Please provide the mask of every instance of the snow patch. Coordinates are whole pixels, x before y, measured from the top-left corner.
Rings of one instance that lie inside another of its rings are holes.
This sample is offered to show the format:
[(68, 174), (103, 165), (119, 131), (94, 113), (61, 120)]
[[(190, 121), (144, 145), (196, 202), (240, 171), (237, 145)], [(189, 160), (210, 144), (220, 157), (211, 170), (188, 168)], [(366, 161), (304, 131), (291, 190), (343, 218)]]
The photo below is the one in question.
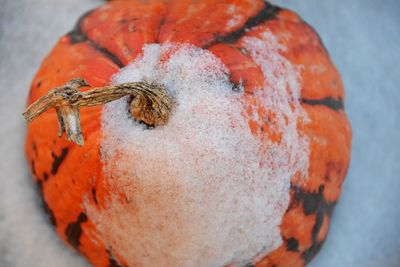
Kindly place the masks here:
[(257, 94), (258, 101), (267, 109), (276, 111), (277, 122), (273, 130), (282, 134), (282, 142), (275, 143), (252, 134), (248, 125), (247, 105), (243, 99), (243, 93), (234, 92), (229, 82), (228, 69), (211, 52), (186, 44), (150, 44), (143, 47), (143, 54), (113, 77), (112, 84), (140, 81), (153, 81), (163, 84), (174, 97), (176, 104), (169, 122), (164, 126), (148, 129), (130, 118), (127, 98), (107, 104), (103, 109), (102, 128), (104, 135), (101, 146), (106, 182), (119, 190), (118, 194), (125, 195), (125, 200), (121, 201), (117, 194), (110, 196), (105, 207), (100, 209), (85, 202), (88, 215), (96, 225), (99, 236), (131, 266), (223, 266), (228, 264), (243, 265), (272, 251), (282, 244), (279, 226), (289, 203), (290, 178), (297, 173), (306, 174), (309, 152), (307, 139), (299, 134), (296, 127), (298, 119), (306, 117), (298, 101), (300, 90), (297, 70), (278, 53), (281, 48), (271, 33), (266, 33), (262, 39), (246, 38), (245, 44), (255, 61), (263, 70), (265, 77), (265, 86)]

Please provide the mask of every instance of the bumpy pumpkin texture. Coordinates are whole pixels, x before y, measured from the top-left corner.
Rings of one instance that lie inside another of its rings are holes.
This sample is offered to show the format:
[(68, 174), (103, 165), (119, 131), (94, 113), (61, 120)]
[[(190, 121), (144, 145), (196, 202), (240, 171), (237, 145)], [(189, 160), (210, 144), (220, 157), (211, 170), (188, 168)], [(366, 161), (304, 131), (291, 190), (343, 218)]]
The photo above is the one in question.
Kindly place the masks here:
[[(339, 197), (342, 185), (349, 163), (351, 140), (351, 130), (343, 107), (344, 91), (342, 81), (320, 39), (313, 29), (296, 14), (263, 1), (157, 1), (115, 0), (89, 12), (81, 17), (73, 30), (61, 38), (55, 47), (43, 62), (32, 83), (28, 103), (32, 103), (51, 89), (61, 85), (76, 77), (83, 77), (91, 86), (99, 87), (108, 85), (112, 76), (143, 53), (143, 47), (148, 44), (184, 43), (209, 51), (226, 66), (233, 91), (238, 91), (247, 107), (248, 130), (258, 138), (280, 143), (281, 136), (273, 131), (263, 118), (269, 117), (273, 122), (275, 110), (268, 111), (255, 98), (263, 86), (265, 78), (262, 69), (246, 47), (246, 38), (258, 38), (262, 41), (264, 32), (271, 34), (284, 49), (278, 50), (281, 57), (294, 66), (298, 66), (300, 90), (301, 94), (297, 100), (307, 115), (307, 122), (299, 121), (296, 128), (305, 135), (309, 143), (309, 163), (306, 178), (297, 173), (290, 179), (290, 200), (280, 224), (281, 245), (266, 255), (255, 255), (251, 262), (254, 266), (279, 267), (301, 267), (306, 265), (320, 249), (327, 235), (332, 211)], [(87, 204), (106, 210), (111, 195), (117, 194), (117, 201), (123, 202), (125, 198), (108, 181), (101, 152), (103, 133), (101, 122), (102, 106), (81, 109), (81, 123), (86, 145), (79, 147), (63, 138), (57, 138), (58, 128), (56, 111), (52, 110), (39, 117), (29, 125), (26, 140), (26, 154), (35, 181), (39, 189), (45, 209), (58, 235), (70, 246), (83, 255), (93, 266), (130, 266), (131, 261), (104, 241), (96, 226), (96, 222), (88, 215)], [(234, 12), (228, 12), (231, 6), (235, 6)]]

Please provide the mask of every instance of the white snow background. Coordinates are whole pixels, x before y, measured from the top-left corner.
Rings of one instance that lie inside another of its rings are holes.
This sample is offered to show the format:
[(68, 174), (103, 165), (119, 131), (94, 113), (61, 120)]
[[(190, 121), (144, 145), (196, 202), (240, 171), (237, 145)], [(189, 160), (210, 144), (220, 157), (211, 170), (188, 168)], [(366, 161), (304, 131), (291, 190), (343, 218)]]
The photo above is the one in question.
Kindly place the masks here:
[[(352, 124), (353, 134), (352, 160), (340, 201), (335, 210), (328, 239), (320, 253), (309, 266), (316, 267), (400, 267), (400, 240), (398, 233), (400, 226), (400, 81), (400, 0), (375, 1), (371, 0), (304, 0), (300, 1), (278, 0), (275, 3), (295, 10), (318, 31), (342, 75), (346, 88), (346, 111)], [(101, 0), (0, 0), (0, 178), (0, 267), (65, 267), (69, 266), (84, 267), (89, 264), (65, 247), (48, 224), (29, 174), (23, 151), (25, 124), (22, 115), (31, 80), (41, 61), (61, 36), (72, 28), (80, 14), (100, 4)]]

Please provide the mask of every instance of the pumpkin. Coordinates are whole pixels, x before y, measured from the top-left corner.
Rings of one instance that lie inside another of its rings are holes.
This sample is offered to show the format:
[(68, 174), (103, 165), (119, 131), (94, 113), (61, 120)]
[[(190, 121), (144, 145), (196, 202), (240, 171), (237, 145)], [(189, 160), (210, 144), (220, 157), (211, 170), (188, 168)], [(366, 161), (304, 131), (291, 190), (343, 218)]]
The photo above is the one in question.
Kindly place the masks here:
[[(26, 138), (26, 155), (51, 223), (62, 240), (85, 257), (93, 266), (243, 266), (304, 267), (319, 250), (326, 238), (333, 209), (338, 200), (350, 158), (351, 130), (343, 107), (344, 91), (340, 76), (316, 32), (295, 13), (260, 0), (242, 1), (157, 1), (115, 0), (84, 14), (71, 32), (62, 37), (41, 65), (32, 83), (28, 104), (55, 92), (50, 90), (65, 83), (73, 91), (64, 92), (62, 98), (81, 91), (91, 95), (106, 93), (128, 85), (137, 86), (142, 82), (160, 85), (173, 103), (168, 108), (168, 116), (158, 124), (137, 118), (128, 104), (138, 97), (126, 97), (106, 105), (73, 110), (74, 118), (69, 108), (51, 110), (36, 118), (28, 127)], [(61, 131), (74, 132), (77, 145), (64, 138), (56, 138), (59, 115)], [(150, 109), (155, 106), (146, 98), (140, 98)]]

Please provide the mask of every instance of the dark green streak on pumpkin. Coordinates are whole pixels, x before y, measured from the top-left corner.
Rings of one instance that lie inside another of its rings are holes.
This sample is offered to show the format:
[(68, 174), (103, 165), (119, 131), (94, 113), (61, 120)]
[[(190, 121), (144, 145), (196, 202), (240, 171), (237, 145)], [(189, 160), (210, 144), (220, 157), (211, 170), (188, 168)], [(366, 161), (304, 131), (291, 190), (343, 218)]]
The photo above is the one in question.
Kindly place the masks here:
[(81, 16), (77, 22), (73, 30), (66, 34), (69, 38), (72, 45), (77, 43), (86, 42), (93, 48), (97, 51), (101, 53), (113, 62), (120, 68), (124, 67), (125, 65), (112, 53), (107, 49), (101, 46), (92, 40), (88, 38), (88, 37), (82, 30), (82, 29), (81, 25), (85, 18), (89, 16), (94, 10), (90, 10)]
[(80, 240), (80, 239), (82, 232), (81, 224), (87, 221), (87, 216), (85, 213), (81, 212), (78, 217), (76, 222), (70, 223), (67, 227), (65, 231), (65, 234), (67, 238), (68, 243), (72, 246), (77, 250), (79, 250)]
[(271, 4), (267, 2), (264, 2), (264, 7), (254, 16), (249, 18), (243, 26), (235, 31), (230, 33), (226, 35), (219, 35), (217, 34), (215, 39), (202, 47), (204, 48), (208, 48), (216, 44), (221, 43), (234, 43), (238, 41), (242, 37), (243, 37), (248, 30), (258, 25), (267, 21), (276, 18), (277, 13), (282, 9), (278, 7)]
[(329, 97), (321, 99), (301, 99), (302, 103), (304, 103), (310, 105), (319, 105), (324, 106), (333, 110), (337, 111), (342, 110), (344, 109), (344, 105), (342, 99), (336, 99)]
[(54, 175), (56, 174), (60, 166), (65, 159), (68, 153), (68, 147), (64, 147), (66, 148), (63, 148), (59, 156), (57, 156), (53, 151), (52, 154), (53, 162), (51, 168), (51, 174)]

